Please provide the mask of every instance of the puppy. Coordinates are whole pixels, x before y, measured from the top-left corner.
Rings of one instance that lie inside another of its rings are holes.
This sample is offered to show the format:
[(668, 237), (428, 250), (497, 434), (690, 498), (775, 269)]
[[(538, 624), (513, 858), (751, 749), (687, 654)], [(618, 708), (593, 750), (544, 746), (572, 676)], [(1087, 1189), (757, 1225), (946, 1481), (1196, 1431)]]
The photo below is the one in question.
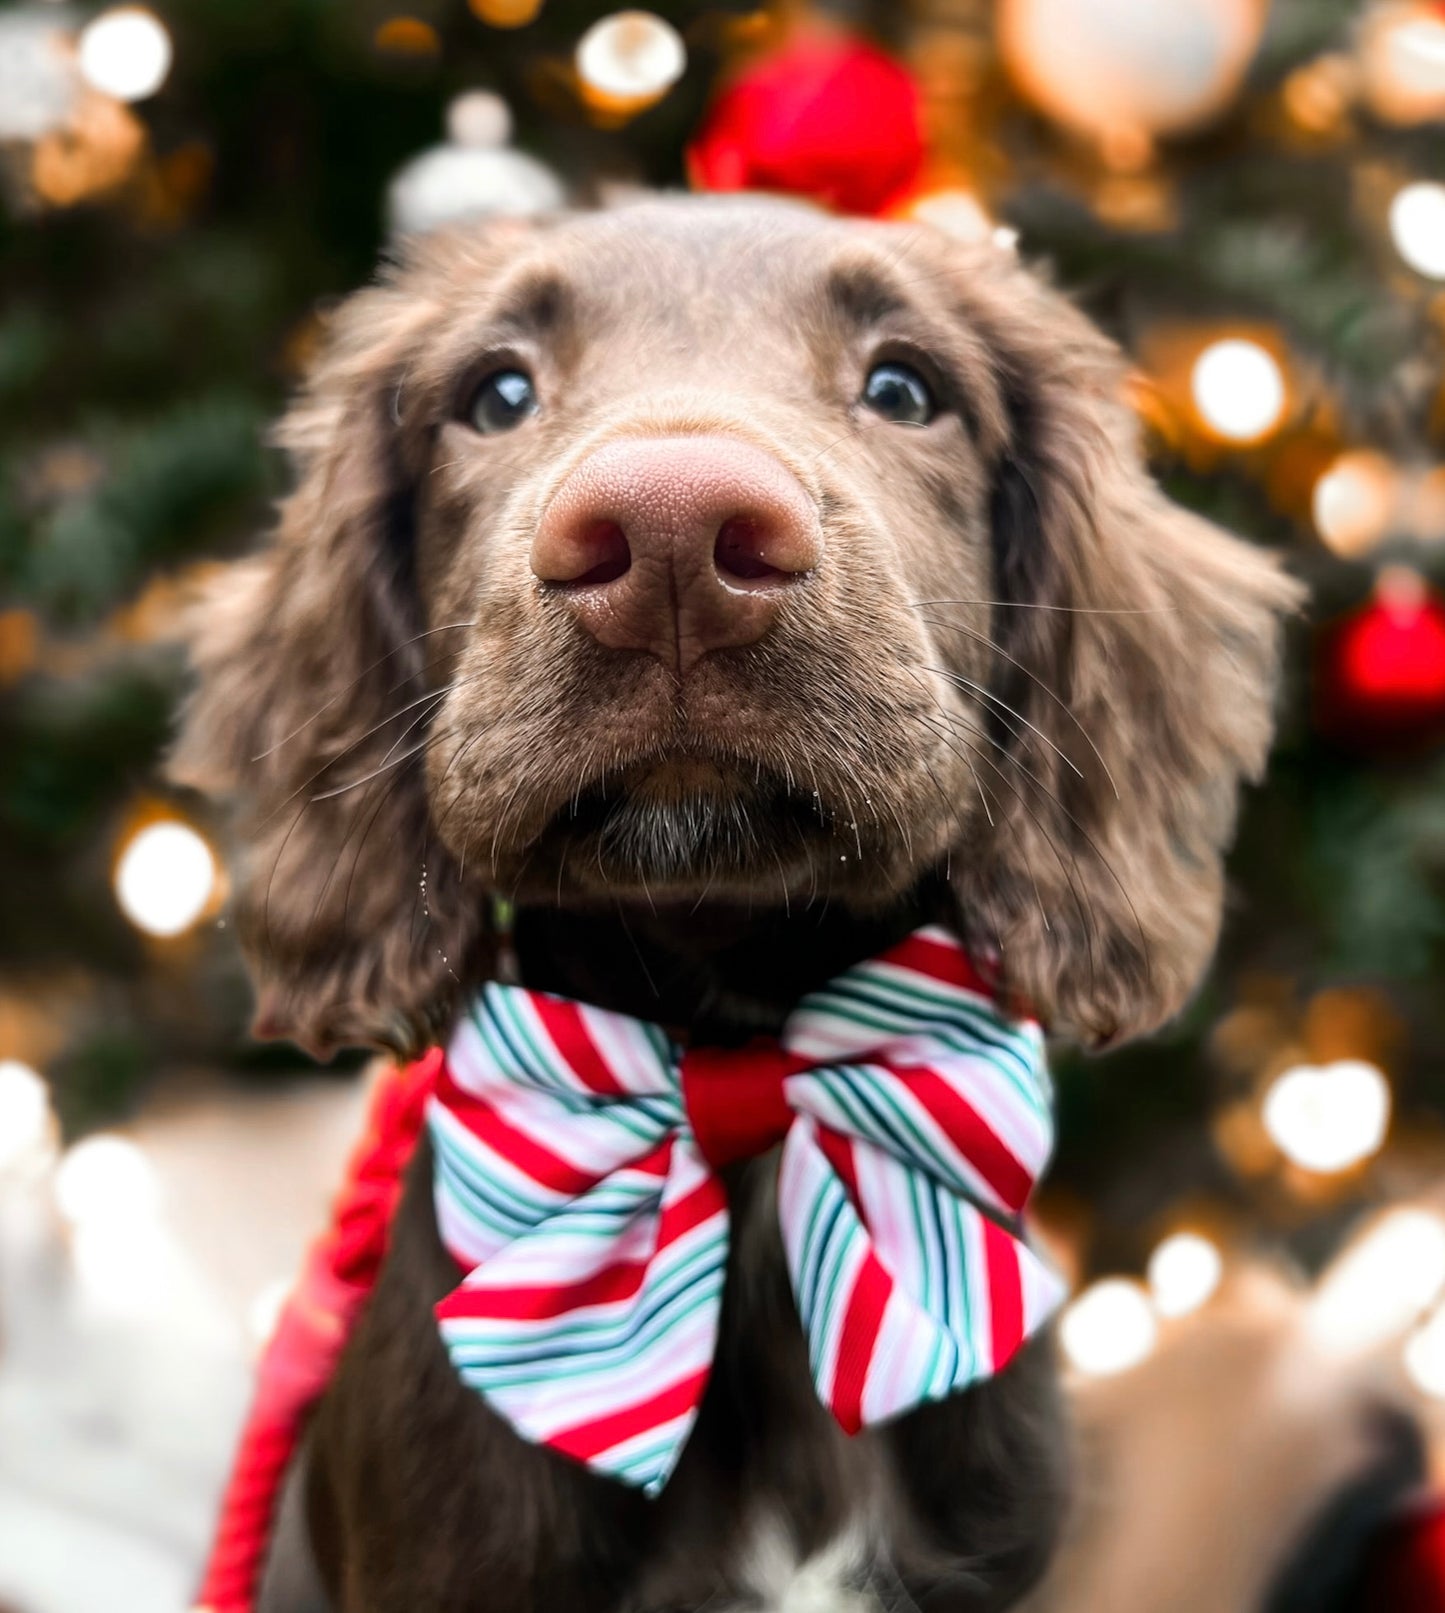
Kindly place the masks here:
[[(1294, 594), (1270, 560), (1166, 502), (1142, 471), (1116, 350), (1005, 252), (912, 227), (843, 221), (781, 202), (676, 200), (536, 224), (494, 223), (415, 242), (404, 264), (344, 306), (310, 385), (281, 430), (298, 475), (272, 547), (226, 586), (197, 645), (200, 679), (178, 753), (182, 776), (239, 802), (238, 918), (260, 992), (256, 1029), (323, 1053), (358, 1042), (409, 1055), (444, 1037), (459, 1003), (506, 960), (526, 984), (660, 1023), (695, 1042), (727, 1046), (776, 1029), (798, 996), (926, 921), (949, 925), (1052, 1030), (1101, 1046), (1151, 1029), (1180, 1007), (1212, 952), (1238, 784), (1263, 765), (1280, 614)], [(636, 1613), (729, 1608), (1007, 1608), (1047, 1564), (1064, 1497), (1065, 1448), (1045, 1345), (1031, 1344), (993, 1380), (849, 1439), (818, 1403), (783, 1262), (768, 1158), (728, 1172), (733, 1231), (717, 1360), (678, 1470), (656, 1501), (520, 1439), (452, 1370), (431, 1315), (460, 1274), (438, 1238), (426, 1146), (415, 1158), (380, 1281), (315, 1421), (276, 1575), (269, 1613), (296, 1613), (295, 1545), (339, 1613)]]

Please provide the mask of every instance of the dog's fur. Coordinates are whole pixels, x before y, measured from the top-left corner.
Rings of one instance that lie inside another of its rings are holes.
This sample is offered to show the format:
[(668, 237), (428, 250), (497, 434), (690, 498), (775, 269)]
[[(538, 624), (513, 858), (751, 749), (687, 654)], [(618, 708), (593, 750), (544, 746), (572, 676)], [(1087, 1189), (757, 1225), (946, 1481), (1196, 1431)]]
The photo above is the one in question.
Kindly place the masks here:
[[(258, 1030), (322, 1050), (362, 1042), (408, 1054), (444, 1034), (457, 1001), (496, 966), (491, 897), (512, 899), (523, 979), (725, 1043), (774, 1027), (799, 993), (929, 917), (998, 957), (1007, 991), (1057, 1028), (1097, 1046), (1148, 1030), (1179, 1009), (1213, 949), (1238, 781), (1259, 771), (1267, 747), (1277, 625), (1294, 592), (1270, 560), (1166, 502), (1143, 473), (1114, 348), (1005, 252), (912, 227), (844, 222), (780, 203), (671, 201), (538, 224), (492, 223), (417, 242), (406, 264), (349, 302), (283, 435), (298, 472), (275, 542), (218, 596), (197, 643), (200, 680), (177, 755), (181, 776), (240, 802), (239, 916), (259, 988)], [(893, 1605), (1005, 1608), (1042, 1570), (1060, 1513), (1062, 1449), (1045, 1346), (1033, 1346), (994, 1382), (849, 1441), (815, 1401), (783, 1268), (766, 1161), (729, 1182), (736, 1221), (719, 1359), (681, 1467), (655, 1504), (520, 1441), (450, 1371), (429, 1308), (459, 1275), (436, 1238), (425, 1150), (414, 1166), (385, 1272), (318, 1418), (310, 1452), (309, 1531), (329, 1599), (341, 1613), (440, 1613)], [(760, 643), (710, 654), (683, 681), (646, 654), (601, 649), (528, 569), (529, 543), (551, 494), (589, 453), (621, 437), (734, 434), (777, 458), (817, 505), (826, 552)], [(929, 426), (905, 430), (856, 405), (869, 365), (891, 357), (925, 373), (942, 407)], [(501, 366), (535, 376), (542, 410), (507, 435), (480, 437), (465, 422), (476, 383)]]

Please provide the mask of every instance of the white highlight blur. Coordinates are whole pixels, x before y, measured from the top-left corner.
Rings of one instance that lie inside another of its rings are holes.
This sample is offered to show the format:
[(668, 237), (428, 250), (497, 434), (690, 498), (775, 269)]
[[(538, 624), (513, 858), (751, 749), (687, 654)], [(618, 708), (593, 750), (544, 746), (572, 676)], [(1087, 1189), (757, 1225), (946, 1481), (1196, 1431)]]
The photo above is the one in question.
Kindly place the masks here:
[(79, 38), (78, 63), (81, 74), (92, 87), (119, 100), (130, 102), (146, 99), (163, 85), (172, 63), (172, 42), (163, 24), (152, 12), (138, 6), (122, 6), (102, 13), (86, 26)]
[(259, 1345), (265, 1345), (275, 1333), (281, 1314), (294, 1286), (289, 1279), (277, 1279), (265, 1285), (253, 1298), (246, 1310), (246, 1328), (252, 1339)]
[(167, 820), (147, 825), (136, 833), (124, 848), (116, 870), (115, 891), (121, 908), (134, 925), (151, 935), (166, 937), (178, 935), (196, 922), (205, 910), (215, 888), (217, 865), (208, 844), (197, 832), (182, 822)]
[(580, 80), (593, 91), (622, 100), (659, 96), (682, 76), (686, 66), (686, 50), (680, 34), (662, 18), (642, 10), (626, 10), (598, 20), (583, 35), (576, 48), (575, 64)]
[(1389, 228), (1395, 247), (1406, 264), (1420, 274), (1435, 279), (1445, 279), (1445, 185), (1430, 181), (1419, 181), (1404, 186), (1392, 200), (1389, 211)]
[(1337, 554), (1352, 558), (1368, 552), (1385, 537), (1395, 511), (1398, 477), (1386, 456), (1370, 450), (1354, 450), (1341, 454), (1317, 480), (1311, 495), (1312, 518), (1322, 540)]
[(1183, 1316), (1203, 1306), (1216, 1291), (1223, 1275), (1223, 1258), (1215, 1244), (1198, 1233), (1180, 1232), (1165, 1238), (1151, 1254), (1147, 1268), (1148, 1282), (1155, 1306), (1160, 1315), (1171, 1318)]
[(1311, 1331), (1322, 1346), (1338, 1354), (1353, 1354), (1375, 1348), (1414, 1323), (1439, 1297), (1445, 1286), (1445, 1224), (1437, 1214), (1415, 1207), (1403, 1207), (1383, 1213), (1327, 1271), (1314, 1292), (1307, 1315)]
[(1381, 1147), (1389, 1126), (1391, 1106), (1389, 1086), (1379, 1069), (1364, 1060), (1341, 1060), (1326, 1066), (1298, 1066), (1283, 1073), (1273, 1082), (1265, 1095), (1262, 1114), (1265, 1130), (1288, 1160), (1304, 1169), (1323, 1174), (1341, 1171), (1361, 1163)]
[(1437, 1310), (1406, 1342), (1403, 1353), (1404, 1366), (1410, 1379), (1421, 1392), (1433, 1398), (1445, 1398), (1445, 1307)]
[(1104, 1376), (1122, 1372), (1140, 1363), (1151, 1353), (1157, 1338), (1158, 1324), (1147, 1294), (1141, 1285), (1125, 1278), (1108, 1278), (1091, 1285), (1065, 1310), (1060, 1323), (1059, 1341), (1068, 1361), (1076, 1370), (1091, 1376)]
[(1195, 403), (1206, 424), (1218, 435), (1231, 441), (1250, 442), (1265, 436), (1280, 421), (1286, 397), (1284, 377), (1274, 356), (1256, 342), (1241, 338), (1228, 338), (1211, 343), (1197, 356), (1190, 383)]
[(0, 1171), (14, 1168), (40, 1155), (49, 1141), (52, 1129), (47, 1089), (41, 1077), (24, 1062), (14, 1059), (2, 1059), (0, 1063)]
[(54, 1193), (61, 1215), (74, 1227), (92, 1226), (128, 1230), (155, 1218), (161, 1198), (158, 1180), (149, 1160), (135, 1143), (119, 1135), (99, 1133), (78, 1142), (66, 1152), (55, 1172)]

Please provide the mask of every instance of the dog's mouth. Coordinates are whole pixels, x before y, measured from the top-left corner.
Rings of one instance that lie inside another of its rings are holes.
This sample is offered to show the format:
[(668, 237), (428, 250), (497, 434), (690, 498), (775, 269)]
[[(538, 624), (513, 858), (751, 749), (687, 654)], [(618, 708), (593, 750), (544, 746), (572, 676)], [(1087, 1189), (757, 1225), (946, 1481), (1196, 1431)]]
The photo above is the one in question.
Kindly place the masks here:
[(680, 895), (775, 896), (822, 892), (834, 861), (842, 867), (861, 852), (860, 826), (831, 806), (820, 790), (802, 789), (766, 769), (691, 759), (659, 758), (587, 784), (553, 814), (530, 849), (521, 878), (527, 886), (549, 883), (559, 892), (675, 898)]

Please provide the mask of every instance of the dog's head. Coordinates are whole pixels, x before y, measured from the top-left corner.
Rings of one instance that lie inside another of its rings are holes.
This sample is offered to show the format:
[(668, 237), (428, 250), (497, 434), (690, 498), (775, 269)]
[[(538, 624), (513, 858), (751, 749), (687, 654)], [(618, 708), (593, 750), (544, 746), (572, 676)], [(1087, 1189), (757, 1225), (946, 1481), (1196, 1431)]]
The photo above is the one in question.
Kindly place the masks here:
[(420, 242), (407, 264), (346, 304), (308, 390), (283, 427), (299, 475), (272, 548), (226, 583), (197, 639), (201, 680), (177, 757), (182, 777), (241, 797), (248, 851), (240, 872), (242, 931), (261, 977), (264, 1027), (323, 1047), (356, 1039), (401, 1045), (433, 1031), (453, 987), (486, 969), (488, 891), (524, 902), (888, 906), (929, 877), (948, 880), (961, 929), (998, 948), (1008, 983), (1057, 1023), (1095, 1041), (1146, 1029), (1179, 1007), (1212, 949), (1237, 786), (1265, 757), (1278, 614), (1293, 590), (1267, 558), (1165, 502), (1142, 470), (1114, 348), (1003, 251), (913, 227), (841, 221), (782, 203), (674, 201), (539, 224), (492, 224)]

